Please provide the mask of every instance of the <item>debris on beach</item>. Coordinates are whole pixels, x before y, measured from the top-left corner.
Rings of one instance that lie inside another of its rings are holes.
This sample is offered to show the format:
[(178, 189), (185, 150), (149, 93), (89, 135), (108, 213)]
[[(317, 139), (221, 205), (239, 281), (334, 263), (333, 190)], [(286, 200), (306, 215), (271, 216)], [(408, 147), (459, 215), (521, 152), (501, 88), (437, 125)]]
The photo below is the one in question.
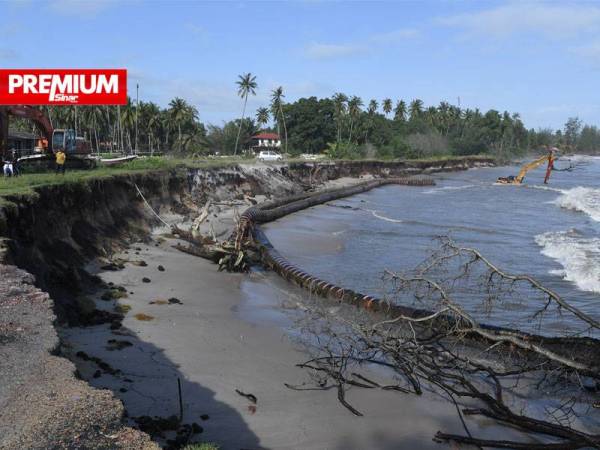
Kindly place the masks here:
[(113, 285), (106, 291), (101, 295), (100, 299), (105, 301), (116, 300), (121, 298), (125, 298), (128, 296), (127, 292), (125, 288), (121, 286), (115, 286)]
[(154, 319), (154, 317), (143, 313), (137, 313), (139, 314), (135, 314), (134, 316), (137, 320), (144, 321), (150, 321)]
[(143, 260), (138, 260), (140, 261), (130, 261), (131, 264), (141, 267), (146, 267), (148, 266), (147, 262)]
[(150, 278), (146, 277), (143, 277), (142, 280), (142, 282), (146, 283), (150, 283), (151, 282)]
[(169, 303), (168, 300), (162, 299), (158, 298), (160, 299), (156, 299), (149, 302), (149, 304), (155, 305), (164, 305)]

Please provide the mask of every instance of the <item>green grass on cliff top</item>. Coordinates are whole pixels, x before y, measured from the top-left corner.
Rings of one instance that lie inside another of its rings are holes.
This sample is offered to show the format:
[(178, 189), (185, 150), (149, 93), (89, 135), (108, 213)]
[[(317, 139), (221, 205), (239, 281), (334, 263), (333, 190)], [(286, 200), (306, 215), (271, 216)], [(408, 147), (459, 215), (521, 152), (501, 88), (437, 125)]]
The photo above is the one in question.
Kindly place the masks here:
[[(180, 168), (201, 168), (224, 167), (241, 163), (252, 164), (256, 160), (232, 157), (215, 159), (183, 159), (159, 157), (147, 157), (128, 162), (118, 166), (110, 167), (100, 167), (90, 170), (77, 169), (67, 170), (66, 175), (58, 175), (53, 172), (33, 173), (25, 173), (18, 177), (7, 178), (0, 175), (0, 205), (3, 201), (3, 197), (19, 195), (26, 195), (34, 193), (36, 188), (52, 185), (84, 182), (88, 180), (104, 178), (114, 176)], [(429, 162), (442, 161), (455, 158), (446, 156), (419, 160), (411, 160), (411, 162)], [(289, 160), (286, 162), (300, 162), (303, 160)]]

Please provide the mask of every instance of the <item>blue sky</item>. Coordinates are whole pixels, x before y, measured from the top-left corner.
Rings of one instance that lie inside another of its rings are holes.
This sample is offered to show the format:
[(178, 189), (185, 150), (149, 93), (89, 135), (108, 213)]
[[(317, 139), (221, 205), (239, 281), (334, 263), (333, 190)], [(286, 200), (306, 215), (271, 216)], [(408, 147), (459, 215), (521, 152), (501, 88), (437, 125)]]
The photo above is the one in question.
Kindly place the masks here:
[(237, 98), (235, 83), (238, 73), (253, 72), (260, 88), (248, 104), (252, 111), (268, 102), (270, 89), (283, 85), (288, 102), (304, 96), (326, 97), (338, 91), (368, 99), (421, 99), (428, 105), (444, 101), (472, 108), (519, 111), (528, 127), (561, 127), (569, 116), (578, 115), (583, 121), (600, 125), (600, 2), (516, 2), (474, 1), (334, 2), (320, 1), (274, 2), (111, 1), (88, 1), (60, 0), (53, 2), (0, 0), (0, 67), (12, 68), (43, 67), (123, 67), (129, 70), (130, 95), (135, 95), (135, 82), (140, 84), (140, 99), (155, 101), (164, 107), (173, 96), (184, 97), (198, 108), (202, 122), (220, 123), (240, 115), (241, 101)]

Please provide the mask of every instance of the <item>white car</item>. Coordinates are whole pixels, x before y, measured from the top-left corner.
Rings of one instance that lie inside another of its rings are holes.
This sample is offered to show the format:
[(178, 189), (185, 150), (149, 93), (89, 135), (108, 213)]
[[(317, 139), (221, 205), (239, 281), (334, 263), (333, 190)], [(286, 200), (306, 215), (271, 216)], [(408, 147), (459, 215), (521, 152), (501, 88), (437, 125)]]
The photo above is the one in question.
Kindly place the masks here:
[(280, 161), (283, 159), (282, 155), (274, 151), (260, 151), (257, 157), (258, 160), (265, 161)]

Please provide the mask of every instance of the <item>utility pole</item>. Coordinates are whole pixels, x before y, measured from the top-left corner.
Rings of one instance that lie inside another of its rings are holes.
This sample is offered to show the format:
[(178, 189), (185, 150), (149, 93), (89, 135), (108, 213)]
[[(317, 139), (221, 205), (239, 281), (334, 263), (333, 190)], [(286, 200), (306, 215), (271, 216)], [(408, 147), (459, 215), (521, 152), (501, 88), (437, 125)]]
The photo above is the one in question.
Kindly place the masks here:
[(121, 122), (120, 105), (117, 105), (117, 122), (118, 120), (117, 126), (118, 138), (118, 142), (120, 149), (121, 152), (124, 152), (122, 135), (121, 126)]
[(139, 100), (139, 83), (136, 83), (136, 102), (135, 131), (135, 154), (139, 153), (138, 152), (138, 120)]

